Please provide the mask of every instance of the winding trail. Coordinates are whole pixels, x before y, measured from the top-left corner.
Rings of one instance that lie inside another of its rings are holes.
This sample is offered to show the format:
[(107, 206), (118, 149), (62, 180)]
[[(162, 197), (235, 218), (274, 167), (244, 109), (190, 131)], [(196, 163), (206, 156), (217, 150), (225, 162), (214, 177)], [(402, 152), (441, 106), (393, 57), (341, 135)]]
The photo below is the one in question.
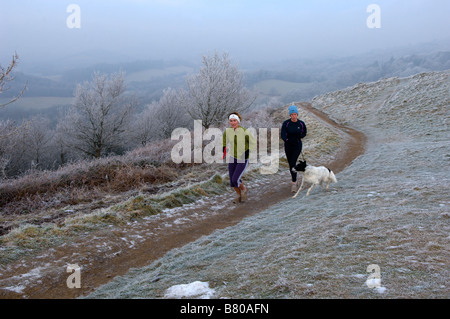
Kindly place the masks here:
[[(74, 298), (91, 293), (98, 287), (110, 281), (113, 277), (124, 275), (132, 268), (143, 267), (165, 255), (168, 251), (185, 245), (218, 229), (222, 229), (239, 223), (243, 218), (254, 215), (281, 201), (290, 198), (289, 172), (285, 171), (250, 189), (250, 200), (240, 205), (228, 205), (231, 200), (230, 193), (206, 199), (178, 210), (171, 214), (162, 214), (156, 218), (148, 219), (120, 227), (85, 234), (72, 243), (49, 249), (45, 254), (25, 265), (17, 265), (0, 274), (0, 298)], [(365, 152), (366, 138), (362, 133), (336, 123), (323, 113), (313, 108), (310, 103), (296, 103), (299, 107), (313, 115), (335, 131), (341, 138), (339, 150), (334, 159), (328, 163), (322, 163), (337, 173), (341, 172), (359, 156)], [(66, 282), (69, 275), (66, 270), (68, 264), (78, 264), (81, 268), (81, 289), (68, 289)], [(21, 287), (19, 282), (25, 282), (28, 284)], [(283, 185), (276, 188), (272, 185)], [(16, 285), (15, 290), (9, 287)], [(163, 227), (170, 223), (171, 227)], [(4, 289), (6, 284), (9, 289)]]

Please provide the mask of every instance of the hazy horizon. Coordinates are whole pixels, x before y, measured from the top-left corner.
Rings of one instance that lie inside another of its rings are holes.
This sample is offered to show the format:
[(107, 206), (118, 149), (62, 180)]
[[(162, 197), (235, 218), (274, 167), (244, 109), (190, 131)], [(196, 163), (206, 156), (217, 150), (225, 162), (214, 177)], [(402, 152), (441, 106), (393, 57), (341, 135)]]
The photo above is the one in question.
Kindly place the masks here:
[[(450, 1), (446, 0), (396, 0), (365, 1), (351, 0), (288, 1), (248, 0), (244, 1), (230, 0), (225, 1), (203, 0), (119, 0), (112, 1), (100, 0), (91, 1), (83, 0), (57, 1), (41, 0), (20, 0), (12, 2), (1, 2), (0, 7), (0, 64), (6, 65), (14, 52), (18, 53), (25, 68), (40, 63), (50, 64), (63, 63), (70, 64), (70, 59), (95, 52), (101, 57), (98, 62), (126, 62), (123, 60), (167, 59), (200, 60), (200, 55), (214, 51), (226, 51), (237, 62), (266, 61), (278, 61), (286, 59), (339, 56), (345, 56), (402, 46), (450, 39), (450, 27), (447, 16), (450, 11)], [(377, 4), (381, 10), (381, 28), (369, 28), (366, 21), (372, 13), (366, 11), (370, 4)], [(71, 3), (79, 7), (79, 28), (69, 28), (67, 21), (74, 11), (66, 11)]]

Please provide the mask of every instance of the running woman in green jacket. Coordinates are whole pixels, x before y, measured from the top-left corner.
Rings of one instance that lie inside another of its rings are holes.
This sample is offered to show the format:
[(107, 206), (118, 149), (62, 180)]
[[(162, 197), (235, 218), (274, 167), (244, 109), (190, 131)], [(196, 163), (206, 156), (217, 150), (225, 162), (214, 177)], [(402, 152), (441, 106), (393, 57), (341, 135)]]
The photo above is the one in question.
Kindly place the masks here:
[(244, 202), (248, 199), (248, 190), (243, 183), (241, 179), (249, 163), (250, 151), (254, 150), (256, 146), (256, 142), (251, 133), (240, 125), (242, 118), (238, 112), (234, 112), (229, 115), (230, 127), (226, 129), (223, 135), (223, 144), (224, 158), (227, 153), (227, 148), (230, 156), (228, 162), (230, 185), (236, 191), (237, 195), (233, 202), (235, 203)]

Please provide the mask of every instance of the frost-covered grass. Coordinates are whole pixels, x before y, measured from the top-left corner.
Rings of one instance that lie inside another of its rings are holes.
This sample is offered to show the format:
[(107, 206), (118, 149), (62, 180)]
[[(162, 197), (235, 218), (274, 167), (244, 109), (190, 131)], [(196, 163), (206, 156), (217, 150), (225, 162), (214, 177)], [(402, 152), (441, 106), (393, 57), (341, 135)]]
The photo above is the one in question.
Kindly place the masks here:
[[(313, 99), (313, 106), (326, 112), (338, 122), (353, 126), (364, 132), (368, 138), (366, 153), (358, 158), (338, 176), (339, 183), (326, 191), (316, 188), (309, 197), (301, 197), (281, 202), (255, 216), (247, 218), (237, 225), (215, 232), (181, 248), (172, 250), (162, 258), (143, 268), (133, 270), (96, 290), (87, 298), (163, 298), (170, 287), (199, 281), (208, 283), (217, 298), (448, 298), (450, 294), (448, 283), (450, 276), (449, 230), (450, 202), (448, 195), (450, 150), (447, 121), (450, 116), (450, 84), (448, 71), (418, 75), (403, 79), (388, 79), (373, 83), (363, 84), (341, 91), (330, 93)], [(370, 274), (366, 272), (369, 265), (378, 265), (380, 270), (379, 288), (369, 288), (366, 283)]]
[(5, 235), (0, 237), (0, 244), (5, 248), (0, 255), (0, 264), (6, 264), (24, 256), (39, 252), (43, 249), (59, 244), (86, 231), (95, 231), (111, 225), (118, 226), (124, 225), (134, 220), (161, 213), (165, 209), (178, 207), (195, 202), (203, 197), (213, 196), (222, 193), (227, 189), (221, 176), (217, 175), (204, 182), (194, 184), (195, 185), (162, 195), (142, 195), (135, 196), (119, 204), (85, 213), (77, 214), (66, 218), (57, 224), (53, 223), (46, 223), (38, 225), (28, 224), (21, 225)]
[(71, 205), (99, 198), (106, 193), (118, 193), (137, 188), (147, 183), (152, 184), (162, 184), (172, 181), (176, 178), (175, 167), (169, 160), (172, 142), (162, 141), (134, 151), (122, 156), (117, 156), (92, 160), (86, 160), (71, 164), (55, 171), (32, 171), (20, 178), (0, 182), (0, 206), (2, 210), (2, 215), (23, 215), (63, 205)]

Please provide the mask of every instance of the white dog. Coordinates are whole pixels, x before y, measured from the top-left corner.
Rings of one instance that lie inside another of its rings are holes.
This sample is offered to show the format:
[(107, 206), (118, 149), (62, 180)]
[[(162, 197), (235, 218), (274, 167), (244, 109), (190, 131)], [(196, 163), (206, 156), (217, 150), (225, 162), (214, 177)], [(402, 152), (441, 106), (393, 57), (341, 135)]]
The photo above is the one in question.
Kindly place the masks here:
[(292, 198), (296, 198), (301, 190), (302, 190), (305, 182), (312, 184), (307, 193), (306, 196), (308, 196), (312, 190), (316, 185), (320, 185), (322, 188), (326, 182), (326, 189), (328, 189), (330, 183), (337, 183), (337, 179), (332, 171), (324, 166), (316, 167), (309, 165), (304, 161), (300, 161), (292, 170), (298, 172), (304, 172), (301, 185), (297, 193)]

